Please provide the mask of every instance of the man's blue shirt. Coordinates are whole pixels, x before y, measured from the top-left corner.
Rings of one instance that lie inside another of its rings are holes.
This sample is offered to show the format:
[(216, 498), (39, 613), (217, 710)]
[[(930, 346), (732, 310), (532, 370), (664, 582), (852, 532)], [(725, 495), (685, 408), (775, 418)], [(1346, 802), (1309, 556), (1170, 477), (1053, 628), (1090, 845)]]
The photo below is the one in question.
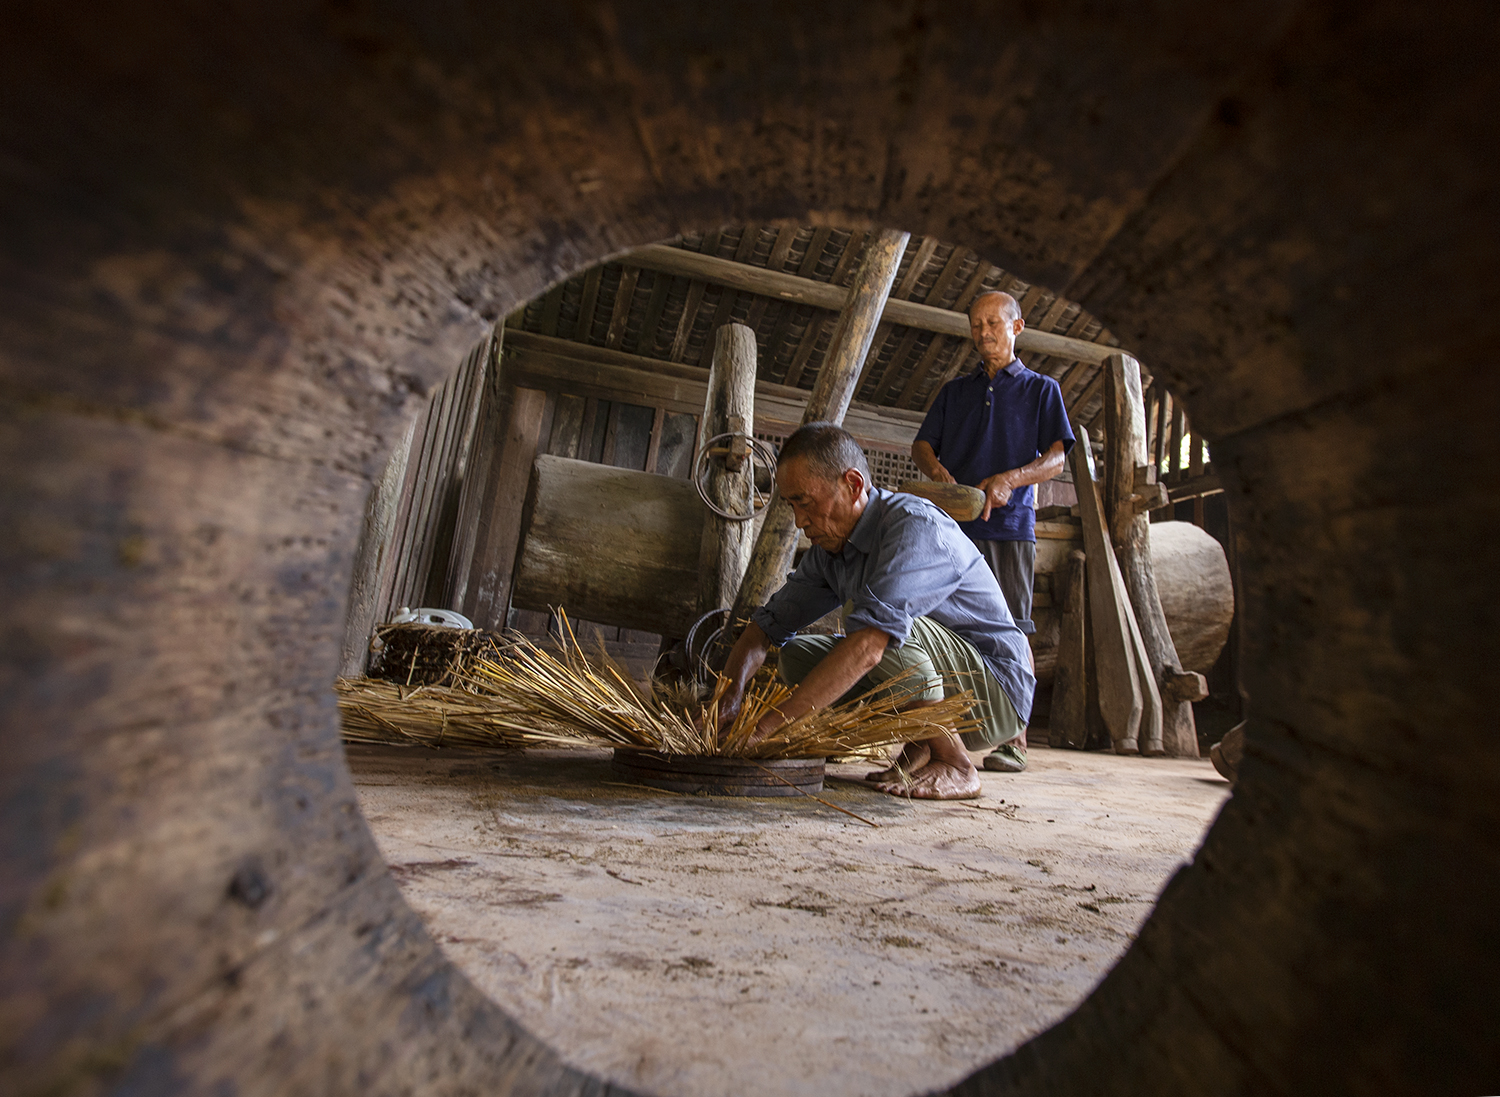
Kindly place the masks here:
[[(1030, 371), (1016, 358), (991, 381), (982, 362), (975, 372), (949, 382), (940, 390), (915, 439), (929, 443), (944, 466), (960, 484), (975, 486), (991, 475), (1029, 464), (1059, 440), (1071, 451), (1074, 440), (1059, 386), (1052, 378)], [(1015, 491), (1006, 507), (993, 509), (989, 520), (962, 523), (963, 531), (976, 540), (1035, 541), (1034, 484)]]
[(804, 627), (847, 602), (854, 603), (844, 622), (847, 633), (874, 626), (887, 634), (898, 647), (906, 642), (915, 617), (926, 616), (972, 643), (1024, 721), (1029, 718), (1036, 683), (1029, 667), (1027, 638), (1016, 625), (993, 574), (973, 544), (954, 521), (927, 500), (873, 488), (864, 512), (837, 556), (815, 545), (807, 551), (788, 581), (750, 618), (779, 646)]

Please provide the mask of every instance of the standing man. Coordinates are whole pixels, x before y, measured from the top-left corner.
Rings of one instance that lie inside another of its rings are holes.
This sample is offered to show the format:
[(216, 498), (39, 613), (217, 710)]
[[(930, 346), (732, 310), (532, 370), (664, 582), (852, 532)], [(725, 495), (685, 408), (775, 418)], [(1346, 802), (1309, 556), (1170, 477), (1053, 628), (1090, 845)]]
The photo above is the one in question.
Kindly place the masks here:
[[(1057, 381), (1027, 369), (1015, 356), (1015, 340), (1025, 326), (1018, 303), (1007, 292), (991, 291), (976, 296), (969, 309), (971, 337), (983, 361), (969, 376), (954, 379), (940, 390), (913, 444), (911, 457), (930, 480), (976, 486), (986, 493), (985, 506), (978, 520), (960, 524), (993, 571), (1017, 626), (1028, 635), (1036, 631), (1031, 616), (1035, 555), (1034, 485), (1057, 476), (1075, 440)], [(984, 759), (985, 769), (1019, 773), (1026, 765), (1024, 731), (1020, 738), (998, 748)]]
[[(759, 737), (812, 710), (857, 697), (909, 673), (921, 689), (906, 700), (905, 709), (927, 706), (972, 689), (979, 729), (908, 744), (894, 767), (869, 777), (882, 793), (926, 799), (959, 799), (980, 796), (981, 781), (967, 750), (985, 750), (1019, 737), (1030, 711), (1035, 681), (1028, 663), (1026, 636), (1017, 628), (989, 568), (952, 519), (923, 498), (874, 489), (864, 455), (850, 434), (830, 423), (801, 426), (783, 445), (776, 474), (777, 488), (812, 544), (787, 583), (755, 611), (729, 656), (723, 672), (729, 683), (719, 702), (720, 727), (727, 727), (741, 708), (744, 691), (773, 644), (780, 645), (779, 674), (795, 690), (779, 709), (763, 717), (755, 732)], [(846, 636), (796, 635), (799, 630), (843, 604)]]

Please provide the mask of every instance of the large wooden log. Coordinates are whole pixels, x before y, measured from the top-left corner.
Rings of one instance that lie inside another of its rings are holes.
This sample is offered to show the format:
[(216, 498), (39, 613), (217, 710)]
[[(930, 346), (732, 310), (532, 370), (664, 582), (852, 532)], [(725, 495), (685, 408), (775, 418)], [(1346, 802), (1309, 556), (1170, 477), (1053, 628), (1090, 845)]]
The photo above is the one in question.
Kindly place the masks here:
[[(702, 420), (700, 445), (706, 445), (711, 438), (726, 433), (753, 434), (757, 346), (754, 331), (742, 324), (726, 324), (718, 329)], [(751, 522), (725, 518), (705, 508), (700, 547), (698, 607), (701, 614), (732, 604), (750, 559), (755, 532)], [(746, 445), (742, 452), (708, 457), (705, 491), (721, 510), (736, 514), (747, 505), (753, 486), (753, 469)]]
[(1162, 703), (1162, 747), (1167, 756), (1198, 757), (1198, 747), (1192, 702), (1208, 695), (1203, 675), (1183, 671), (1163, 613), (1151, 559), (1149, 510), (1161, 492), (1148, 461), (1144, 403), (1138, 362), (1128, 355), (1112, 355), (1105, 363), (1106, 482), (1105, 498), (1112, 541), (1134, 612), (1150, 673), (1156, 684)]
[[(810, 394), (801, 422), (827, 421), (840, 424), (849, 405), (883, 307), (910, 234), (885, 229), (872, 237), (845, 301), (822, 368)], [(770, 504), (734, 605), (732, 620), (742, 620), (782, 585), (796, 542), (796, 528), (790, 506), (777, 496)]]
[(1213, 667), (1228, 639), (1235, 611), (1234, 587), (1225, 551), (1214, 537), (1190, 522), (1171, 521), (1151, 524), (1150, 554), (1163, 613), (1182, 670), (1205, 674)]
[(683, 637), (697, 616), (698, 569), (704, 507), (689, 481), (542, 454), (535, 459), (526, 506), (530, 518), (519, 554), (512, 604), (519, 609), (542, 610), (561, 605), (575, 618)]

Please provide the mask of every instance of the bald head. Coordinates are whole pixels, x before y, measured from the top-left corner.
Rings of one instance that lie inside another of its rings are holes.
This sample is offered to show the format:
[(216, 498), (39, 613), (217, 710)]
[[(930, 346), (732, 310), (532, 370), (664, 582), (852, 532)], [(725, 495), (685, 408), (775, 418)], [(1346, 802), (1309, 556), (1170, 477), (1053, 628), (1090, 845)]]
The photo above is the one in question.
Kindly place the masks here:
[(1018, 303), (1010, 294), (999, 291), (989, 291), (977, 296), (970, 305), (969, 314), (971, 336), (989, 374), (992, 378), (1001, 370), (1007, 367), (1015, 356), (1015, 341), (1025, 326)]
[(970, 318), (974, 316), (975, 310), (987, 301), (992, 300), (999, 305), (1002, 315), (1005, 320), (1013, 322), (1022, 318), (1022, 314), (1018, 303), (1014, 297), (1007, 292), (995, 290), (988, 290), (977, 295), (971, 303), (968, 311)]

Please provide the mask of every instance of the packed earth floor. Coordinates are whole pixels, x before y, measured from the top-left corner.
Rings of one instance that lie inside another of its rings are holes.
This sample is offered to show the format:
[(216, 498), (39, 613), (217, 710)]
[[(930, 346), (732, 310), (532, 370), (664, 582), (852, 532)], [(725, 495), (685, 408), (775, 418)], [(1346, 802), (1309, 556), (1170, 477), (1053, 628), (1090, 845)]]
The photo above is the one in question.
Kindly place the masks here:
[(1206, 760), (1143, 759), (1034, 748), (1024, 775), (985, 773), (981, 800), (943, 803), (904, 802), (860, 787), (869, 766), (832, 765), (823, 798), (878, 825), (873, 827), (809, 798), (752, 799), (675, 795), (621, 782), (603, 750), (472, 752), (355, 746), (347, 748), (362, 808), (404, 893), (451, 958), (490, 996), (573, 1065), (644, 1093), (681, 1097), (755, 1093), (896, 1096), (947, 1086), (1064, 1017), (1122, 955), (1173, 872), (1191, 858), (1230, 789)]

